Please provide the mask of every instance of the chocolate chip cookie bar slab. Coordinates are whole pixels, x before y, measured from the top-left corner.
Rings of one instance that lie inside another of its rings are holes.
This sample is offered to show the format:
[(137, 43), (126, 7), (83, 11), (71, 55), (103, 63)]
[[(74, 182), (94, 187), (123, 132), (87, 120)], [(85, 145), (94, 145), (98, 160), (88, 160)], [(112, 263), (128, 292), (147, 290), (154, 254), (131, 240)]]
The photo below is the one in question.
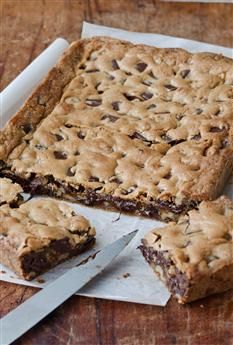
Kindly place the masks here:
[(0, 206), (0, 216), (1, 220), (0, 231), (0, 241), (1, 263), (13, 270), (20, 277), (27, 280), (30, 280), (61, 262), (78, 254), (91, 247), (95, 241), (95, 230), (84, 217), (75, 213), (72, 208), (61, 202), (47, 198), (48, 199), (35, 199), (22, 204), (17, 208), (12, 208), (7, 204)]
[(165, 220), (174, 219), (203, 200), (213, 199), (220, 193), (233, 167), (233, 60), (219, 55), (207, 53), (192, 54), (180, 49), (160, 49), (102, 37), (74, 42), (57, 65), (19, 111), (8, 123), (0, 135), (0, 156), (2, 168), (2, 175), (14, 178), (29, 192), (39, 194), (45, 193), (50, 195), (101, 207), (113, 207), (124, 211)]
[(22, 187), (18, 184), (17, 183), (13, 183), (10, 179), (6, 178), (0, 178), (0, 206), (4, 204), (8, 204), (12, 207), (17, 206), (21, 201), (22, 203), (23, 199), (20, 193), (24, 192), (23, 191)]
[(181, 218), (177, 223), (171, 222), (162, 229), (155, 229), (146, 235), (140, 248), (145, 258), (160, 278), (166, 285), (170, 291), (178, 300), (182, 304), (196, 300), (212, 294), (222, 292), (227, 290), (233, 288), (233, 202), (223, 196), (216, 200), (203, 202), (199, 205), (199, 209), (190, 211), (187, 216)]

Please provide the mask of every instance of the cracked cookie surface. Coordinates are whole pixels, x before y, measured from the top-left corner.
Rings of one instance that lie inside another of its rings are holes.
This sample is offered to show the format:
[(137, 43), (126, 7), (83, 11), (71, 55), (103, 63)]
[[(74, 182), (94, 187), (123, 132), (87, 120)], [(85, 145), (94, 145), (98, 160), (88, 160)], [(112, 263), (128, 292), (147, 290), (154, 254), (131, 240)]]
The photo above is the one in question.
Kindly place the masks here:
[(44, 198), (42, 199), (34, 199), (22, 204), (17, 208), (12, 208), (8, 205), (2, 205), (0, 208), (0, 216), (2, 221), (0, 227), (0, 236), (1, 262), (15, 271), (17, 274), (25, 279), (30, 279), (61, 262), (75, 255), (89, 247), (94, 243), (95, 231), (87, 219), (80, 215), (75, 213), (73, 209), (64, 203), (59, 201)]
[(221, 197), (214, 201), (203, 201), (199, 206), (198, 210), (190, 210), (187, 216), (181, 217), (177, 223), (171, 222), (163, 228), (153, 230), (145, 236), (141, 250), (146, 259), (165, 283), (173, 294), (178, 298), (179, 302), (184, 303), (200, 298), (213, 293), (224, 291), (233, 287), (233, 202), (222, 195)]
[[(185, 211), (202, 200), (214, 198), (218, 195), (232, 170), (233, 162), (233, 60), (219, 55), (207, 53), (192, 54), (180, 49), (161, 49), (104, 38), (96, 38), (91, 40), (81, 40), (71, 46), (59, 66), (62, 82), (56, 86), (54, 107), (50, 106), (52, 95), (46, 99), (42, 92), (52, 82), (50, 77), (35, 94), (36, 98), (26, 103), (25, 108), (13, 121), (9, 123), (2, 136), (14, 126), (20, 131), (18, 144), (10, 154), (6, 152), (6, 148), (2, 150), (2, 157), (6, 156), (12, 172), (19, 177), (30, 181), (28, 189), (36, 193), (42, 192), (91, 204), (107, 203), (122, 210), (156, 217), (165, 220)], [(28, 111), (32, 117), (32, 123), (25, 122)], [(34, 123), (36, 116), (40, 118), (40, 123)], [(33, 113), (33, 101), (38, 112)]]
[(20, 192), (21, 194), (23, 191), (22, 187), (18, 184), (17, 183), (13, 183), (10, 179), (6, 178), (0, 178), (0, 206), (4, 204), (8, 204), (12, 205), (13, 204), (17, 205), (21, 198)]

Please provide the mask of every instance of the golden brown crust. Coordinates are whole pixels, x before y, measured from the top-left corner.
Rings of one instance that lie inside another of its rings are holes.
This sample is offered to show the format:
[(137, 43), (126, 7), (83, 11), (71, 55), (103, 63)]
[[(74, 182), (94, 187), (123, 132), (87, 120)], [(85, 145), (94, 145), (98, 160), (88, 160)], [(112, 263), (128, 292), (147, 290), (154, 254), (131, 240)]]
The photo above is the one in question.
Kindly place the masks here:
[[(47, 198), (48, 199), (34, 199), (20, 205), (19, 208), (12, 208), (6, 204), (0, 207), (0, 216), (1, 220), (0, 231), (0, 238), (1, 262), (17, 272), (16, 273), (26, 279), (30, 279), (36, 275), (64, 260), (76, 254), (79, 249), (89, 243), (95, 237), (95, 229), (92, 227), (87, 219), (80, 215), (75, 213), (73, 209), (64, 203)], [(42, 262), (48, 260), (46, 267), (40, 267), (40, 260), (38, 260), (38, 271), (33, 269), (33, 264), (36, 258), (32, 260), (31, 267), (29, 262), (23, 266), (23, 260), (31, 255), (42, 255)]]
[(4, 178), (0, 178), (0, 205), (7, 203), (8, 204), (17, 204), (20, 198), (20, 193), (24, 192), (23, 191), (23, 190), (19, 184), (15, 183), (13, 183), (10, 179)]
[[(233, 167), (233, 87), (233, 63), (231, 59), (215, 54), (205, 53), (191, 54), (181, 49), (160, 49), (102, 37), (74, 42), (59, 63), (2, 132), (2, 148), (1, 159), (7, 159), (15, 175), (27, 178), (32, 174), (42, 177), (50, 174), (66, 185), (71, 184), (73, 188), (81, 186), (95, 191), (98, 187), (98, 193), (136, 202), (145, 202), (151, 206), (157, 201), (170, 202), (180, 205), (188, 200), (202, 201), (215, 198), (220, 192)], [(28, 108), (31, 112), (30, 122), (33, 126), (25, 136), (21, 128), (28, 125)], [(41, 102), (45, 105), (38, 105), (38, 99), (48, 91), (50, 96)], [(88, 134), (82, 138), (82, 132)], [(167, 211), (161, 218), (167, 217)]]
[[(177, 297), (181, 303), (185, 303), (200, 298), (204, 297), (209, 294), (220, 292), (228, 289), (233, 288), (233, 202), (224, 196), (222, 196), (214, 201), (204, 201), (199, 205), (199, 209), (190, 211), (187, 216), (181, 217), (177, 223), (173, 222), (169, 223), (166, 227), (159, 229), (155, 229), (146, 235), (143, 242), (145, 247), (150, 249), (151, 253), (157, 253), (151, 263), (155, 271), (158, 272), (162, 262), (155, 258), (158, 253), (163, 255), (169, 263), (165, 269), (166, 274), (160, 271), (161, 278), (169, 285), (169, 280), (174, 275), (183, 274), (188, 282), (186, 293), (181, 294), (177, 290)], [(144, 247), (144, 254), (146, 252)]]
[[(17, 145), (21, 143), (24, 138), (26, 141), (35, 130), (40, 121), (48, 115), (53, 109), (59, 100), (66, 86), (75, 76), (77, 66), (93, 50), (98, 48), (103, 42), (106, 39), (110, 42), (116, 40), (107, 38), (99, 38), (93, 39), (84, 39), (72, 43), (62, 56), (54, 68), (51, 69), (46, 77), (41, 82), (31, 94), (17, 113), (8, 121), (3, 130), (0, 130), (0, 160), (6, 160), (9, 154)], [(27, 134), (23, 128), (27, 129), (30, 128), (30, 135)], [(124, 44), (129, 44), (128, 42), (124, 42)]]
[(35, 130), (40, 121), (48, 115), (53, 109), (56, 104), (59, 100), (65, 87), (72, 79), (75, 75), (75, 70), (74, 68), (81, 59), (84, 41), (79, 41), (76, 43), (71, 45), (67, 51), (63, 55), (55, 67), (50, 70), (48, 74), (40, 84), (36, 88), (20, 109), (7, 123), (3, 130), (0, 131), (0, 160), (6, 160), (9, 154), (17, 145), (21, 143), (23, 139), (28, 139)]

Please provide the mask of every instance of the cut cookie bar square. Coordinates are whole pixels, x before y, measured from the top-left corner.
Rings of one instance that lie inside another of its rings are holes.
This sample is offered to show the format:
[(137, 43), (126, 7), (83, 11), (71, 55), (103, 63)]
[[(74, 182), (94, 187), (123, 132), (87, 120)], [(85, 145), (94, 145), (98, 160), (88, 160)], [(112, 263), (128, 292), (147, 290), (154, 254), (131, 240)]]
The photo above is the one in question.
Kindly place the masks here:
[(12, 208), (7, 204), (0, 206), (0, 217), (1, 221), (0, 230), (0, 241), (1, 263), (13, 270), (20, 277), (27, 280), (30, 280), (61, 262), (78, 254), (91, 247), (95, 241), (95, 230), (83, 216), (77, 214), (65, 203), (50, 199), (34, 199), (20, 205), (18, 208)]
[(8, 204), (12, 207), (17, 206), (23, 199), (20, 193), (24, 192), (23, 191), (22, 187), (18, 184), (17, 183), (13, 183), (10, 179), (6, 178), (0, 178), (0, 206), (4, 204)]
[(177, 223), (171, 222), (162, 229), (155, 229), (146, 235), (140, 248), (145, 258), (160, 278), (166, 285), (172, 294), (177, 298), (180, 303), (185, 303), (199, 299), (212, 294), (222, 292), (227, 290), (233, 288), (233, 202), (223, 196), (215, 201), (209, 202), (203, 202), (199, 205), (199, 209), (190, 211), (187, 216), (181, 218)]
[(73, 42), (58, 64), (34, 92), (21, 109), (8, 123), (0, 135), (0, 156), (3, 176), (10, 176), (21, 183), (25, 190), (37, 194), (46, 194), (92, 205), (113, 207), (124, 211), (165, 220), (174, 219), (203, 200), (209, 200), (217, 197), (231, 172), (233, 165), (233, 60), (216, 54), (204, 53), (192, 54), (180, 49), (160, 49), (102, 37)]

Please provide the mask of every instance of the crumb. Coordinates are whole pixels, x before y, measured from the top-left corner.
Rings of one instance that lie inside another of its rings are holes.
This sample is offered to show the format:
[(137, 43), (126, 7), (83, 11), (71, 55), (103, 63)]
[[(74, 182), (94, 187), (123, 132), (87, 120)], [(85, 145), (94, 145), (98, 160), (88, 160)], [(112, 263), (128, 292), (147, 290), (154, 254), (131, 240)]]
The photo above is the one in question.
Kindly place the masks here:
[(7, 272), (3, 270), (0, 271), (1, 274), (5, 274)]
[(96, 256), (100, 251), (101, 250), (98, 251), (93, 254), (89, 256), (85, 259), (83, 260), (78, 264), (75, 266), (77, 267), (81, 265), (83, 265), (87, 263), (90, 259), (94, 260)]
[(37, 278), (36, 280), (37, 282), (43, 284), (41, 283), (45, 283), (45, 280), (42, 278)]
[(123, 274), (124, 279), (125, 278), (128, 278), (130, 275), (130, 273), (127, 273)]
[(204, 308), (204, 305), (202, 304), (201, 303), (200, 308)]
[(118, 216), (115, 220), (112, 220), (112, 223), (119, 221), (121, 217), (121, 211)]

